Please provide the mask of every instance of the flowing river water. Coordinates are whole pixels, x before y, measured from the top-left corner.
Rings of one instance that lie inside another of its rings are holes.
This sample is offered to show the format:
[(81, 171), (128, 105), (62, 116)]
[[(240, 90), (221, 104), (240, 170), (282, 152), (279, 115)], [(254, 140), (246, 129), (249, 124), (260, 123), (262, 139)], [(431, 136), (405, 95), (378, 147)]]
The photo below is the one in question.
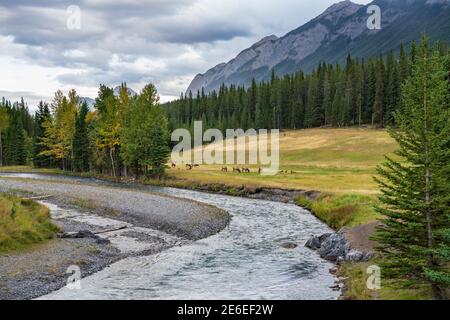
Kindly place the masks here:
[[(337, 278), (328, 272), (334, 265), (322, 259), (316, 254), (303, 246), (311, 235), (318, 235), (332, 231), (328, 227), (307, 211), (295, 205), (261, 200), (248, 199), (179, 189), (150, 187), (149, 190), (172, 196), (194, 200), (216, 206), (229, 212), (233, 217), (227, 228), (215, 235), (198, 241), (188, 242), (153, 255), (126, 258), (97, 273), (82, 279), (80, 290), (64, 288), (40, 298), (43, 299), (335, 299), (341, 294), (330, 289)], [(289, 250), (282, 247), (285, 242), (298, 244), (297, 248)]]

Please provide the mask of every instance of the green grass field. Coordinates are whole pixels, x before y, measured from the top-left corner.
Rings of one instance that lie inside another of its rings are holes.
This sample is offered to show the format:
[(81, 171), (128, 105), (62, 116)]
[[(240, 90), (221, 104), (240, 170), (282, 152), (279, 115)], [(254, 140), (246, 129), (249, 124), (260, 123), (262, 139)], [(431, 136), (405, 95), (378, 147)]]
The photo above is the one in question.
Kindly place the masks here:
[(48, 208), (30, 200), (21, 199), (16, 197), (0, 194), (0, 253), (24, 249), (31, 245), (43, 242), (44, 241), (53, 238), (58, 229), (56, 226), (51, 223), (50, 216)]

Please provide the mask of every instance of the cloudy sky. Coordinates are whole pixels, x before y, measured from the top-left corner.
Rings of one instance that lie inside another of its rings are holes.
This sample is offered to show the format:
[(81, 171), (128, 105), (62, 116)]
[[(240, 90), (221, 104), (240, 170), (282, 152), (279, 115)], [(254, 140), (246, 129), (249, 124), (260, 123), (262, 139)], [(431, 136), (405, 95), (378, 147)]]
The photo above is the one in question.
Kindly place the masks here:
[[(146, 84), (152, 81), (157, 87), (164, 102), (176, 97), (185, 90), (194, 76), (220, 63), (231, 59), (244, 49), (266, 36), (273, 34), (281, 36), (318, 15), (337, 0), (281, 0), (275, 1), (261, 0), (48, 0), (0, 0), (0, 95), (15, 101), (23, 96), (32, 108), (40, 99), (50, 101), (55, 91), (60, 89), (65, 92), (74, 87), (80, 95), (95, 98), (99, 83), (115, 86), (124, 81), (137, 92)], [(77, 11), (73, 6), (80, 8), (80, 19), (77, 19)], [(358, 4), (370, 1), (357, 0)]]

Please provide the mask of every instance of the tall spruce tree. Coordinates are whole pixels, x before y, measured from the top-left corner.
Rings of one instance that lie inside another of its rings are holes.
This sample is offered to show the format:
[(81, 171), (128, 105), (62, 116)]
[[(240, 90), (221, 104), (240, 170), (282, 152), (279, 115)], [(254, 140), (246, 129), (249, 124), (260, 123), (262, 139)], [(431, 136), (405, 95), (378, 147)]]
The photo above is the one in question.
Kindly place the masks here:
[(5, 159), (8, 165), (25, 165), (27, 162), (26, 134), (21, 119), (20, 114), (17, 107), (13, 107), (11, 116), (11, 120), (10, 125), (7, 131), (6, 137), (5, 150)]
[(165, 119), (162, 119), (161, 123), (159, 123), (152, 128), (151, 135), (152, 139), (149, 147), (149, 151), (148, 164), (151, 168), (151, 175), (159, 179), (164, 176), (166, 165), (170, 151), (168, 144), (168, 135), (166, 121)]
[(76, 118), (75, 129), (73, 140), (74, 166), (74, 170), (78, 172), (85, 172), (89, 171), (90, 156), (89, 139), (86, 121), (86, 117), (89, 111), (88, 107), (86, 102), (83, 102), (80, 107)]
[(415, 54), (412, 75), (403, 86), (401, 110), (394, 114), (398, 129), (390, 131), (391, 136), (397, 141), (400, 147), (396, 153), (402, 160), (387, 159), (385, 163), (377, 169), (380, 176), (377, 180), (382, 192), (380, 199), (383, 205), (375, 209), (385, 217), (376, 237), (380, 244), (380, 251), (383, 256), (382, 263), (385, 275), (404, 280), (418, 280), (431, 285), (434, 299), (446, 299), (446, 289), (450, 284), (449, 261), (450, 253), (450, 177), (449, 173), (450, 153), (450, 116), (449, 83), (445, 80), (446, 72), (442, 58), (437, 50), (430, 50), (427, 39), (423, 39)]
[(34, 120), (35, 122), (33, 142), (33, 163), (35, 167), (49, 167), (52, 161), (50, 157), (41, 155), (44, 150), (44, 146), (41, 144), (42, 140), (45, 136), (45, 124), (51, 121), (51, 116), (48, 104), (44, 103), (41, 101), (38, 106), (38, 110), (36, 111)]
[(7, 110), (3, 103), (0, 106), (0, 166), (3, 166), (3, 133), (4, 131), (5, 133), (9, 126), (9, 115)]

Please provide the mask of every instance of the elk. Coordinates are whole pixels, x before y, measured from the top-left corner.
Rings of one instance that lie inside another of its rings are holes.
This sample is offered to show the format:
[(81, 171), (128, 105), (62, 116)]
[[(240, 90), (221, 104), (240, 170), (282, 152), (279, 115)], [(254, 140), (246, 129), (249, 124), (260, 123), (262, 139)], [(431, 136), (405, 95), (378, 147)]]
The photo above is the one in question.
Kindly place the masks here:
[(239, 173), (243, 173), (240, 171), (242, 170), (236, 167), (233, 168), (233, 173), (236, 173), (234, 172)]
[(251, 172), (249, 168), (242, 168), (242, 172), (245, 173), (250, 173)]
[(221, 171), (224, 172), (228, 172), (228, 168), (226, 167), (222, 167)]
[(176, 164), (172, 162), (171, 165), (172, 168), (176, 168)]
[(193, 165), (189, 164), (186, 164), (186, 169), (188, 170), (192, 170), (193, 169)]

